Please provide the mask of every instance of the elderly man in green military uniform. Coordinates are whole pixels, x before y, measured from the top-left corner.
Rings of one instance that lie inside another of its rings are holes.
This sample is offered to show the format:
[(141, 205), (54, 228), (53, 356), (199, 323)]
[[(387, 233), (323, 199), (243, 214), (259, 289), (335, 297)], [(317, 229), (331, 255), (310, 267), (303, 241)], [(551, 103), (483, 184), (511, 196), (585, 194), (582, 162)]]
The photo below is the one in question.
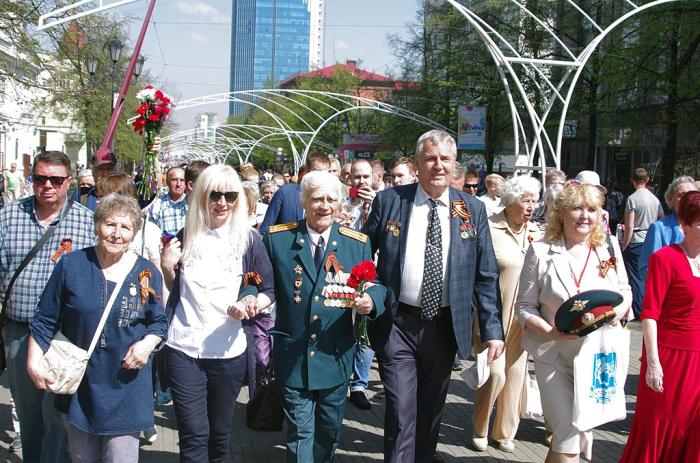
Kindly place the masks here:
[(282, 399), (287, 422), (287, 462), (330, 462), (339, 440), (349, 378), (352, 372), (354, 339), (353, 330), (354, 314), (374, 319), (383, 313), (386, 290), (382, 285), (369, 282), (363, 294), (356, 293), (346, 284), (352, 268), (363, 261), (372, 261), (371, 248), (367, 236), (357, 231), (337, 225), (334, 220), (341, 201), (341, 183), (331, 173), (318, 171), (306, 174), (301, 184), (301, 201), (307, 218), (302, 222), (272, 226), (264, 239), (275, 273), (275, 289), (277, 302), (275, 327), (269, 332), (274, 335), (273, 361), (276, 377), (282, 386)]

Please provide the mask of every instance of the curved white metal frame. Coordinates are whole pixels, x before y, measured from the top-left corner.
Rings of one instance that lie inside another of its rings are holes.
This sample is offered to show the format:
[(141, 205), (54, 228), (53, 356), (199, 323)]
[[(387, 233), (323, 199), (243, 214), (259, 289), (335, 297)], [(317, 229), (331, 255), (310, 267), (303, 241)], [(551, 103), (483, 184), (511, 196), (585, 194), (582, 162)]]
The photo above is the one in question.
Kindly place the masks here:
[[(598, 24), (573, 0), (565, 0), (565, 4), (571, 7), (598, 32), (591, 41), (579, 54), (575, 55), (548, 25), (527, 8), (526, 4), (518, 0), (509, 0), (551, 36), (571, 59), (563, 60), (537, 59), (523, 56), (495, 29), (470, 8), (461, 4), (456, 0), (446, 0), (469, 21), (485, 44), (496, 66), (505, 88), (512, 119), (515, 153), (519, 155), (521, 136), (530, 167), (532, 166), (535, 153), (538, 152), (543, 176), (547, 167), (545, 145), (549, 148), (549, 153), (557, 170), (561, 165), (561, 151), (565, 121), (575, 87), (586, 64), (605, 37), (624, 21), (641, 12), (665, 3), (677, 2), (683, 0), (655, 0), (643, 5), (638, 5), (629, 0), (623, 2), (630, 9), (604, 28)], [(512, 65), (518, 65), (523, 72), (528, 77), (535, 73), (546, 82), (548, 90), (543, 89), (533, 80), (537, 90), (546, 101), (543, 111), (539, 115), (533, 104), (532, 99)], [(562, 109), (558, 124), (556, 141), (554, 146), (545, 128), (549, 114), (557, 101), (561, 102)], [(529, 138), (512, 94), (508, 76), (510, 76), (525, 107), (533, 129), (532, 138)], [(541, 67), (566, 67), (566, 72), (558, 82), (554, 82)], [(531, 139), (533, 146), (528, 146)]]
[[(237, 130), (246, 130), (247, 136), (220, 137), (217, 132), (217, 141), (231, 146), (224, 159), (234, 150), (238, 156), (240, 162), (246, 162), (254, 148), (258, 146), (266, 147), (262, 142), (270, 137), (286, 138), (297, 170), (304, 162), (312, 145), (316, 144), (323, 145), (317, 139), (321, 130), (337, 117), (350, 111), (369, 110), (399, 116), (428, 126), (446, 131), (454, 135), (453, 131), (434, 121), (423, 116), (387, 103), (354, 95), (309, 90), (287, 89), (263, 89), (214, 94), (185, 100), (178, 103), (174, 110), (196, 107), (209, 104), (233, 102), (251, 106), (262, 111), (275, 122), (277, 126), (230, 125), (222, 126)], [(166, 137), (162, 140), (164, 156), (174, 148), (182, 149), (186, 144), (183, 140), (175, 142), (173, 138)], [(185, 137), (195, 134), (193, 130), (172, 134)], [(279, 115), (285, 113), (294, 117), (285, 122)], [(328, 111), (329, 115), (318, 111), (319, 106)], [(297, 148), (295, 141), (303, 146), (301, 153)], [(223, 155), (219, 152), (215, 157), (219, 158)], [(258, 132), (251, 131), (254, 127)]]
[(259, 147), (275, 153), (278, 149), (264, 142), (287, 139), (290, 135), (303, 140), (304, 144), (310, 146), (314, 144), (327, 150), (334, 150), (333, 146), (318, 140), (309, 140), (314, 132), (292, 131), (286, 131), (277, 127), (259, 125), (237, 124), (227, 124), (216, 127), (216, 135), (214, 139), (198, 136), (201, 130), (196, 128), (176, 132), (162, 138), (161, 142), (163, 146), (162, 157), (180, 161), (187, 161), (195, 159), (202, 159), (212, 163), (224, 163), (234, 153), (240, 164), (248, 162), (255, 148)]

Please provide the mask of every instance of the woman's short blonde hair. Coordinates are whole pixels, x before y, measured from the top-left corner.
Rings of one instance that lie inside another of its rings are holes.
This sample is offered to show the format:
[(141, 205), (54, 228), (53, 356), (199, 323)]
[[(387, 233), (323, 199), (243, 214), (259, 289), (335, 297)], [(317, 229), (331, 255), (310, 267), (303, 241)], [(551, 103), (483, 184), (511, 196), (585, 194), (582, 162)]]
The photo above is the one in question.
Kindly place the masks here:
[(94, 222), (95, 232), (97, 232), (98, 227), (106, 220), (113, 215), (118, 214), (124, 214), (129, 216), (131, 220), (134, 232), (140, 230), (142, 225), (142, 213), (138, 203), (135, 198), (115, 193), (110, 193), (99, 201), (94, 213)]
[(548, 211), (547, 224), (547, 228), (545, 232), (544, 240), (550, 243), (554, 243), (563, 237), (563, 224), (561, 216), (565, 212), (572, 209), (580, 204), (596, 209), (596, 223), (589, 234), (588, 239), (589, 244), (596, 246), (600, 246), (604, 244), (606, 240), (606, 234), (603, 223), (601, 209), (604, 203), (604, 197), (601, 191), (595, 186), (583, 184), (579, 185), (567, 184), (561, 192), (552, 203)]

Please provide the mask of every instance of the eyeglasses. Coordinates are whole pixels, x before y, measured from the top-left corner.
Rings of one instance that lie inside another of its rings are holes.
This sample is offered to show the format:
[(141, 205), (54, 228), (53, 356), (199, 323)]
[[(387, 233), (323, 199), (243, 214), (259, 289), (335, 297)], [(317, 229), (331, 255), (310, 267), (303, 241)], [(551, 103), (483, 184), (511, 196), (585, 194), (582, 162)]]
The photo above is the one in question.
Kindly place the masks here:
[(237, 191), (225, 192), (211, 191), (209, 195), (209, 200), (214, 202), (218, 202), (223, 195), (227, 203), (234, 203), (237, 199), (239, 193)]
[(478, 188), (478, 184), (469, 184), (465, 183), (464, 186), (465, 189), (476, 189)]
[(47, 179), (55, 189), (59, 187), (65, 182), (68, 177), (55, 176), (33, 175), (33, 182), (38, 185), (45, 185)]

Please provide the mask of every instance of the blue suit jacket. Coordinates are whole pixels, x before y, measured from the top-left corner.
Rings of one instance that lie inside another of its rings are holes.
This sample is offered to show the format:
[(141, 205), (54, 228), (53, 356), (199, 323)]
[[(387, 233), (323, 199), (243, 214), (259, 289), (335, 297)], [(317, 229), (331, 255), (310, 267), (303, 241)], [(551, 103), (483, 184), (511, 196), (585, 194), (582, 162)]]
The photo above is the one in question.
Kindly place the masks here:
[[(501, 306), (499, 286), (499, 271), (492, 245), (485, 207), (482, 201), (450, 187), (450, 202), (463, 199), (471, 214), (471, 223), (478, 230), (475, 237), (462, 238), (459, 229), (463, 219), (451, 217), (450, 223), (451, 237), (448, 261), (450, 270), (449, 291), (454, 334), (462, 357), (467, 358), (471, 349), (472, 317), (472, 302), (474, 297), (478, 310), (481, 341), (504, 339), (501, 317)], [(410, 251), (410, 243), (406, 242), (407, 232), (418, 183), (383, 190), (377, 194), (370, 214), (363, 230), (371, 239), (373, 252), (379, 251), (377, 268), (379, 279), (387, 289), (386, 311), (381, 317), (369, 324), (370, 341), (375, 351), (381, 351), (388, 337), (398, 305), (405, 253)], [(400, 222), (400, 232), (397, 238), (389, 229), (388, 221)]]
[(267, 234), (269, 227), (273, 225), (303, 221), (304, 214), (300, 199), (300, 184), (285, 184), (274, 195), (269, 205), (262, 223), (260, 227), (260, 231), (263, 235)]

